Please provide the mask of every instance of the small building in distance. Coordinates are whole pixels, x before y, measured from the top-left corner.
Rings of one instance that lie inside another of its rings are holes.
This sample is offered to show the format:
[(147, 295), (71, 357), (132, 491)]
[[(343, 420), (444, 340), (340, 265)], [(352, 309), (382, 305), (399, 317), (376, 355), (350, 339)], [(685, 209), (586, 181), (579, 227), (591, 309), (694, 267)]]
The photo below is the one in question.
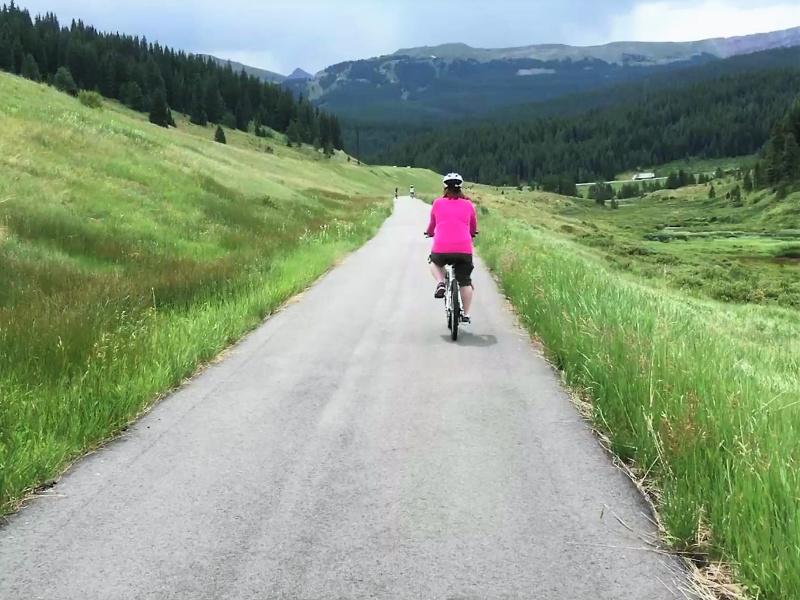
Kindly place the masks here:
[(637, 173), (633, 178), (634, 181), (638, 181), (655, 179), (655, 173), (648, 172), (645, 172), (641, 173)]

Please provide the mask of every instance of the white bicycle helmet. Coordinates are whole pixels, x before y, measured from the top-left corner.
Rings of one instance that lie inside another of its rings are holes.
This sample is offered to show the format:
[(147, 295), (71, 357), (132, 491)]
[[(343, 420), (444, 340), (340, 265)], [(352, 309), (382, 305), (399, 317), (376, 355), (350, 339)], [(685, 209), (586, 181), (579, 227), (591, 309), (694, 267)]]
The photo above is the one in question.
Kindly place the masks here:
[(450, 173), (445, 175), (443, 179), (443, 184), (448, 187), (461, 187), (464, 181), (461, 175), (457, 173)]

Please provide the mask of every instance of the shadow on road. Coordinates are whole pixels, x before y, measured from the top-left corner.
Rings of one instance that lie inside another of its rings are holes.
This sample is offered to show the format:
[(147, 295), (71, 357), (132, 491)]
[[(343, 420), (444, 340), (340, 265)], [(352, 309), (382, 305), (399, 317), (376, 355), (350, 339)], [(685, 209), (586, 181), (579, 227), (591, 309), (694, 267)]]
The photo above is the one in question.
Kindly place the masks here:
[[(497, 344), (497, 339), (495, 335), (481, 334), (473, 334), (459, 330), (459, 338), (457, 343), (462, 346), (483, 347), (493, 346)], [(441, 336), (444, 341), (451, 342), (449, 333)]]

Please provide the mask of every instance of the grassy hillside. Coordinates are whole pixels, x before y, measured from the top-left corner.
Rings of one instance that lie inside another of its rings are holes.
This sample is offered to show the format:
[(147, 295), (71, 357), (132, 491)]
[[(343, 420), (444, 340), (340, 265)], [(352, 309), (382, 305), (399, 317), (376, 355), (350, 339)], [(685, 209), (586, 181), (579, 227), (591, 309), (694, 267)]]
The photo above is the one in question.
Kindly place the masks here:
[(16, 77), (0, 74), (0, 269), (0, 291), (0, 511), (9, 509), (26, 491), (56, 475), (71, 459), (115, 433), (151, 402), (252, 327), (277, 306), (370, 236), (388, 213), (393, 188), (414, 182), (421, 194), (438, 189), (439, 177), (425, 171), (357, 166), (340, 154), (330, 160), (310, 149), (287, 148), (281, 136), (265, 139), (227, 130), (228, 146), (213, 143), (213, 129), (192, 126), (178, 115), (178, 130), (165, 130), (149, 124), (142, 115), (111, 104), (92, 110), (66, 95)]
[(704, 186), (663, 192), (625, 204), (618, 210), (605, 209), (584, 201), (537, 193), (477, 188), (474, 193), (482, 208), (480, 252), (497, 275), (526, 326), (544, 342), (549, 356), (581, 398), (587, 401), (594, 424), (609, 438), (612, 450), (635, 470), (654, 494), (668, 541), (703, 564), (726, 561), (750, 597), (779, 600), (800, 598), (800, 447), (800, 266), (800, 193), (779, 201), (765, 194), (751, 195), (738, 207), (724, 200), (725, 187), (735, 182), (717, 182), (724, 199), (710, 201)]

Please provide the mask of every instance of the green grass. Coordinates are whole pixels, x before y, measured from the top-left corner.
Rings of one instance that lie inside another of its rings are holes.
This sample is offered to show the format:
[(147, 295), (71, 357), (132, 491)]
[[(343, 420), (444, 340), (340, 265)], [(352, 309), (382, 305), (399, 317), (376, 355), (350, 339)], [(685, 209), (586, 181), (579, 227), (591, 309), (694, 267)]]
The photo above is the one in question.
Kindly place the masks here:
[[(771, 600), (800, 598), (800, 420), (800, 313), (786, 307), (714, 302), (712, 287), (685, 288), (669, 272), (675, 268), (685, 273), (702, 263), (713, 269), (727, 259), (740, 270), (733, 279), (745, 287), (752, 277), (761, 277), (759, 260), (741, 261), (741, 257), (795, 255), (798, 243), (754, 235), (751, 239), (715, 237), (684, 242), (650, 242), (642, 238), (657, 222), (701, 230), (740, 228), (773, 234), (789, 224), (798, 198), (779, 203), (766, 197), (753, 200), (758, 206), (735, 208), (704, 201), (692, 190), (615, 211), (556, 196), (506, 191), (502, 198), (486, 190), (478, 193), (483, 219), (479, 251), (497, 275), (525, 325), (542, 340), (553, 363), (563, 371), (567, 383), (591, 402), (593, 422), (610, 438), (612, 450), (642, 474), (647, 474), (670, 542), (678, 549), (707, 561), (721, 560), (732, 564), (737, 581), (747, 586), (749, 596)], [(730, 222), (719, 223), (722, 215), (730, 215)], [(797, 284), (796, 269), (788, 282)], [(661, 267), (644, 273), (651, 263)], [(631, 263), (619, 264), (626, 254)]]
[(179, 129), (167, 131), (147, 123), (144, 117), (107, 101), (102, 109), (88, 108), (75, 99), (16, 77), (0, 75), (0, 280), (0, 511), (6, 511), (35, 486), (57, 475), (71, 460), (112, 436), (168, 389), (175, 386), (333, 264), (372, 235), (387, 214), (394, 189), (414, 183), (423, 195), (438, 190), (438, 177), (427, 171), (358, 166), (341, 153), (330, 160), (309, 148), (287, 148), (280, 134), (264, 140), (241, 132), (227, 131), (228, 145), (213, 143), (213, 129), (194, 126), (178, 115)]
[(694, 186), (676, 190), (662, 190), (637, 199), (622, 201), (619, 210), (599, 207), (592, 201), (507, 189), (502, 196), (479, 193), (487, 207), (500, 206), (504, 212), (534, 226), (558, 232), (603, 259), (606, 264), (618, 271), (635, 275), (656, 284), (665, 284), (695, 297), (800, 309), (800, 261), (794, 257), (792, 250), (800, 245), (800, 193), (790, 194), (785, 200), (778, 200), (768, 192), (756, 192), (746, 196), (739, 206), (724, 197), (737, 182), (730, 177), (716, 182), (717, 199), (709, 200), (707, 186)]

